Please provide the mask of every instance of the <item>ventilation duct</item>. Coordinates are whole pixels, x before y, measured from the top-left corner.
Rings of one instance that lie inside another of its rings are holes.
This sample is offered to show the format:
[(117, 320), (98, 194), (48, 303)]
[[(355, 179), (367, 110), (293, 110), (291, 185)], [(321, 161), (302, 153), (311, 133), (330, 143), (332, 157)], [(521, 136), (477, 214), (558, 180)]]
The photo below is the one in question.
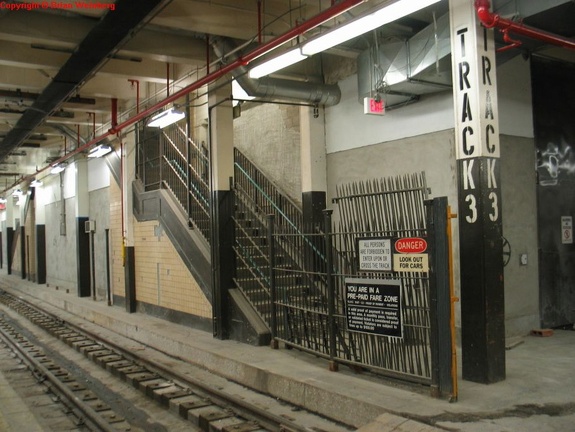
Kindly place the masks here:
[(443, 91), (451, 88), (451, 56), (449, 15), (446, 14), (408, 40), (404, 41), (385, 43), (381, 45), (377, 44), (359, 55), (358, 60), (358, 89), (360, 103), (366, 97), (380, 95), (385, 101), (388, 107), (416, 100), (421, 95)]
[[(330, 85), (317, 83), (294, 81), (283, 79), (279, 79), (268, 77), (257, 79), (250, 78), (247, 73), (248, 69), (244, 66), (239, 66), (233, 73), (234, 77), (247, 94), (254, 97), (270, 100), (287, 100), (302, 103), (308, 103), (316, 105), (320, 105), (333, 106), (340, 102), (341, 92), (337, 85)], [(240, 55), (226, 53), (233, 53), (236, 47), (230, 40), (222, 38), (216, 38), (212, 40), (212, 46), (217, 56), (221, 58), (225, 58), (230, 61), (234, 61), (238, 59)]]

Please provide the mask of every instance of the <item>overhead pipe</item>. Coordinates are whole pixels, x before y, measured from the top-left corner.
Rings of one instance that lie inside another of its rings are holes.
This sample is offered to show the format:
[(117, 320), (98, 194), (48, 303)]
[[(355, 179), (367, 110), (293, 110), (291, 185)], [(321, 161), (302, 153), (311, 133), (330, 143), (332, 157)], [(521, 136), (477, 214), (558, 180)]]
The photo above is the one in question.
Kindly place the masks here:
[(116, 127), (118, 123), (118, 99), (116, 98), (112, 98), (111, 101), (111, 124), (112, 128)]
[(128, 79), (133, 88), (135, 85), (136, 89), (136, 114), (138, 114), (140, 109), (140, 84), (139, 80), (133, 79)]
[[(333, 106), (339, 103), (341, 96), (341, 90), (337, 84), (328, 84), (312, 82), (298, 82), (290, 80), (267, 77), (256, 79), (250, 78), (248, 74), (248, 69), (244, 66), (239, 66), (234, 74), (234, 78), (249, 96), (267, 99), (277, 99), (290, 100), (317, 105)], [(213, 47), (217, 56), (223, 56), (227, 53), (234, 52), (234, 47), (229, 39), (217, 38), (213, 42)], [(237, 54), (228, 54), (231, 61), (237, 58)]]
[(367, 0), (342, 0), (342, 1), (319, 13), (308, 20), (294, 27), (276, 38), (258, 46), (243, 56), (183, 88), (165, 99), (151, 106), (147, 109), (129, 118), (123, 122), (111, 128), (106, 132), (58, 159), (50, 165), (44, 167), (32, 174), (22, 178), (3, 190), (1, 194), (25, 181), (30, 181), (39, 174), (55, 165), (65, 161), (77, 154), (89, 149), (90, 147), (132, 125), (157, 111), (166, 105), (175, 101), (191, 92), (224, 76), (240, 66), (246, 66), (251, 62), (278, 47), (306, 32), (345, 12)]
[[(512, 21), (490, 11), (490, 0), (475, 0), (475, 7), (478, 18), (485, 27), (490, 28), (499, 28), (504, 34), (511, 32), (554, 45), (560, 46), (564, 48), (575, 50), (575, 40), (551, 33), (525, 25), (521, 23)], [(511, 41), (515, 43), (518, 41)]]

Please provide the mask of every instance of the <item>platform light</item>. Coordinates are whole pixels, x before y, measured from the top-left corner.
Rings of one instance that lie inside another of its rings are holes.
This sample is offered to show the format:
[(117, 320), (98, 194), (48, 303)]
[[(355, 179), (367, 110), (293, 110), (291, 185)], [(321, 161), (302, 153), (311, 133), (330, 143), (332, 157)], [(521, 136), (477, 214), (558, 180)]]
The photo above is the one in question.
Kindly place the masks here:
[(14, 197), (20, 197), (24, 194), (23, 193), (21, 189), (18, 189), (14, 190), (14, 191), (12, 195)]
[(98, 158), (103, 156), (111, 152), (112, 150), (111, 146), (101, 144), (91, 149), (88, 155), (89, 158)]
[(185, 118), (185, 113), (174, 108), (170, 109), (162, 112), (154, 116), (150, 121), (147, 126), (152, 127), (164, 128), (184, 118)]
[(0, 204), (6, 204), (7, 202), (6, 198), (2, 197), (0, 197)]
[(38, 187), (43, 185), (43, 182), (40, 180), (35, 179), (30, 183), (30, 187)]
[(59, 164), (53, 165), (51, 170), (50, 173), (53, 174), (57, 174), (63, 172), (66, 168), (66, 164), (61, 163)]
[(299, 62), (307, 58), (307, 56), (303, 55), (300, 48), (295, 48), (283, 54), (273, 58), (251, 69), (249, 73), (250, 78), (256, 79), (265, 76)]
[(392, 22), (417, 11), (440, 1), (441, 0), (401, 0), (388, 5), (368, 15), (359, 18), (325, 33), (318, 37), (311, 40), (303, 45), (301, 50), (304, 55), (312, 55), (321, 52)]

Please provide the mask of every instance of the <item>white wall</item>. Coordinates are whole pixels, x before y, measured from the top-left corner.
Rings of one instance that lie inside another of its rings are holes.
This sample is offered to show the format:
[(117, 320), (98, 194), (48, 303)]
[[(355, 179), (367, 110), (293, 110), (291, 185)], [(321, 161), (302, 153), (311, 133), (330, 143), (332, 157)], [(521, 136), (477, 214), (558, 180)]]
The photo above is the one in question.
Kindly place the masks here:
[(88, 191), (91, 192), (102, 188), (109, 187), (110, 183), (110, 171), (106, 162), (104, 158), (92, 158), (88, 160)]
[(327, 144), (326, 149), (328, 154), (384, 142), (397, 140), (443, 130), (452, 129), (454, 125), (454, 117), (452, 103), (452, 94), (448, 91), (433, 95), (423, 96), (419, 102), (397, 109), (387, 111), (385, 116), (375, 116), (363, 114), (363, 106), (358, 101), (357, 75), (352, 75), (339, 83), (342, 94), (341, 102), (337, 105), (326, 109), (326, 130)]

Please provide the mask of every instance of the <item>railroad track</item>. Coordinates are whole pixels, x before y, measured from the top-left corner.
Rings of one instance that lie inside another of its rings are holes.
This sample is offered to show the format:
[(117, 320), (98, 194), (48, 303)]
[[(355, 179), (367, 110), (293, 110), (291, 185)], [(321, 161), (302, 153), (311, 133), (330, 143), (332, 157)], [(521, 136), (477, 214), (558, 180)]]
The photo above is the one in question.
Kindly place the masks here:
[[(304, 432), (312, 429), (300, 426), (293, 421), (247, 402), (242, 398), (227, 394), (207, 384), (140, 357), (113, 343), (67, 322), (5, 291), (0, 289), (0, 302), (27, 319), (34, 324), (65, 343), (116, 377), (127, 383), (169, 411), (206, 432), (220, 431), (225, 432)], [(56, 362), (21, 334), (7, 320), (0, 318), (0, 333), (6, 342), (23, 360), (31, 371), (50, 382), (50, 386), (59, 397), (66, 400), (66, 405), (72, 407), (75, 414), (90, 430), (101, 431), (130, 430), (130, 424), (110, 406), (101, 400), (71, 373)], [(332, 430), (313, 427), (314, 431)]]

